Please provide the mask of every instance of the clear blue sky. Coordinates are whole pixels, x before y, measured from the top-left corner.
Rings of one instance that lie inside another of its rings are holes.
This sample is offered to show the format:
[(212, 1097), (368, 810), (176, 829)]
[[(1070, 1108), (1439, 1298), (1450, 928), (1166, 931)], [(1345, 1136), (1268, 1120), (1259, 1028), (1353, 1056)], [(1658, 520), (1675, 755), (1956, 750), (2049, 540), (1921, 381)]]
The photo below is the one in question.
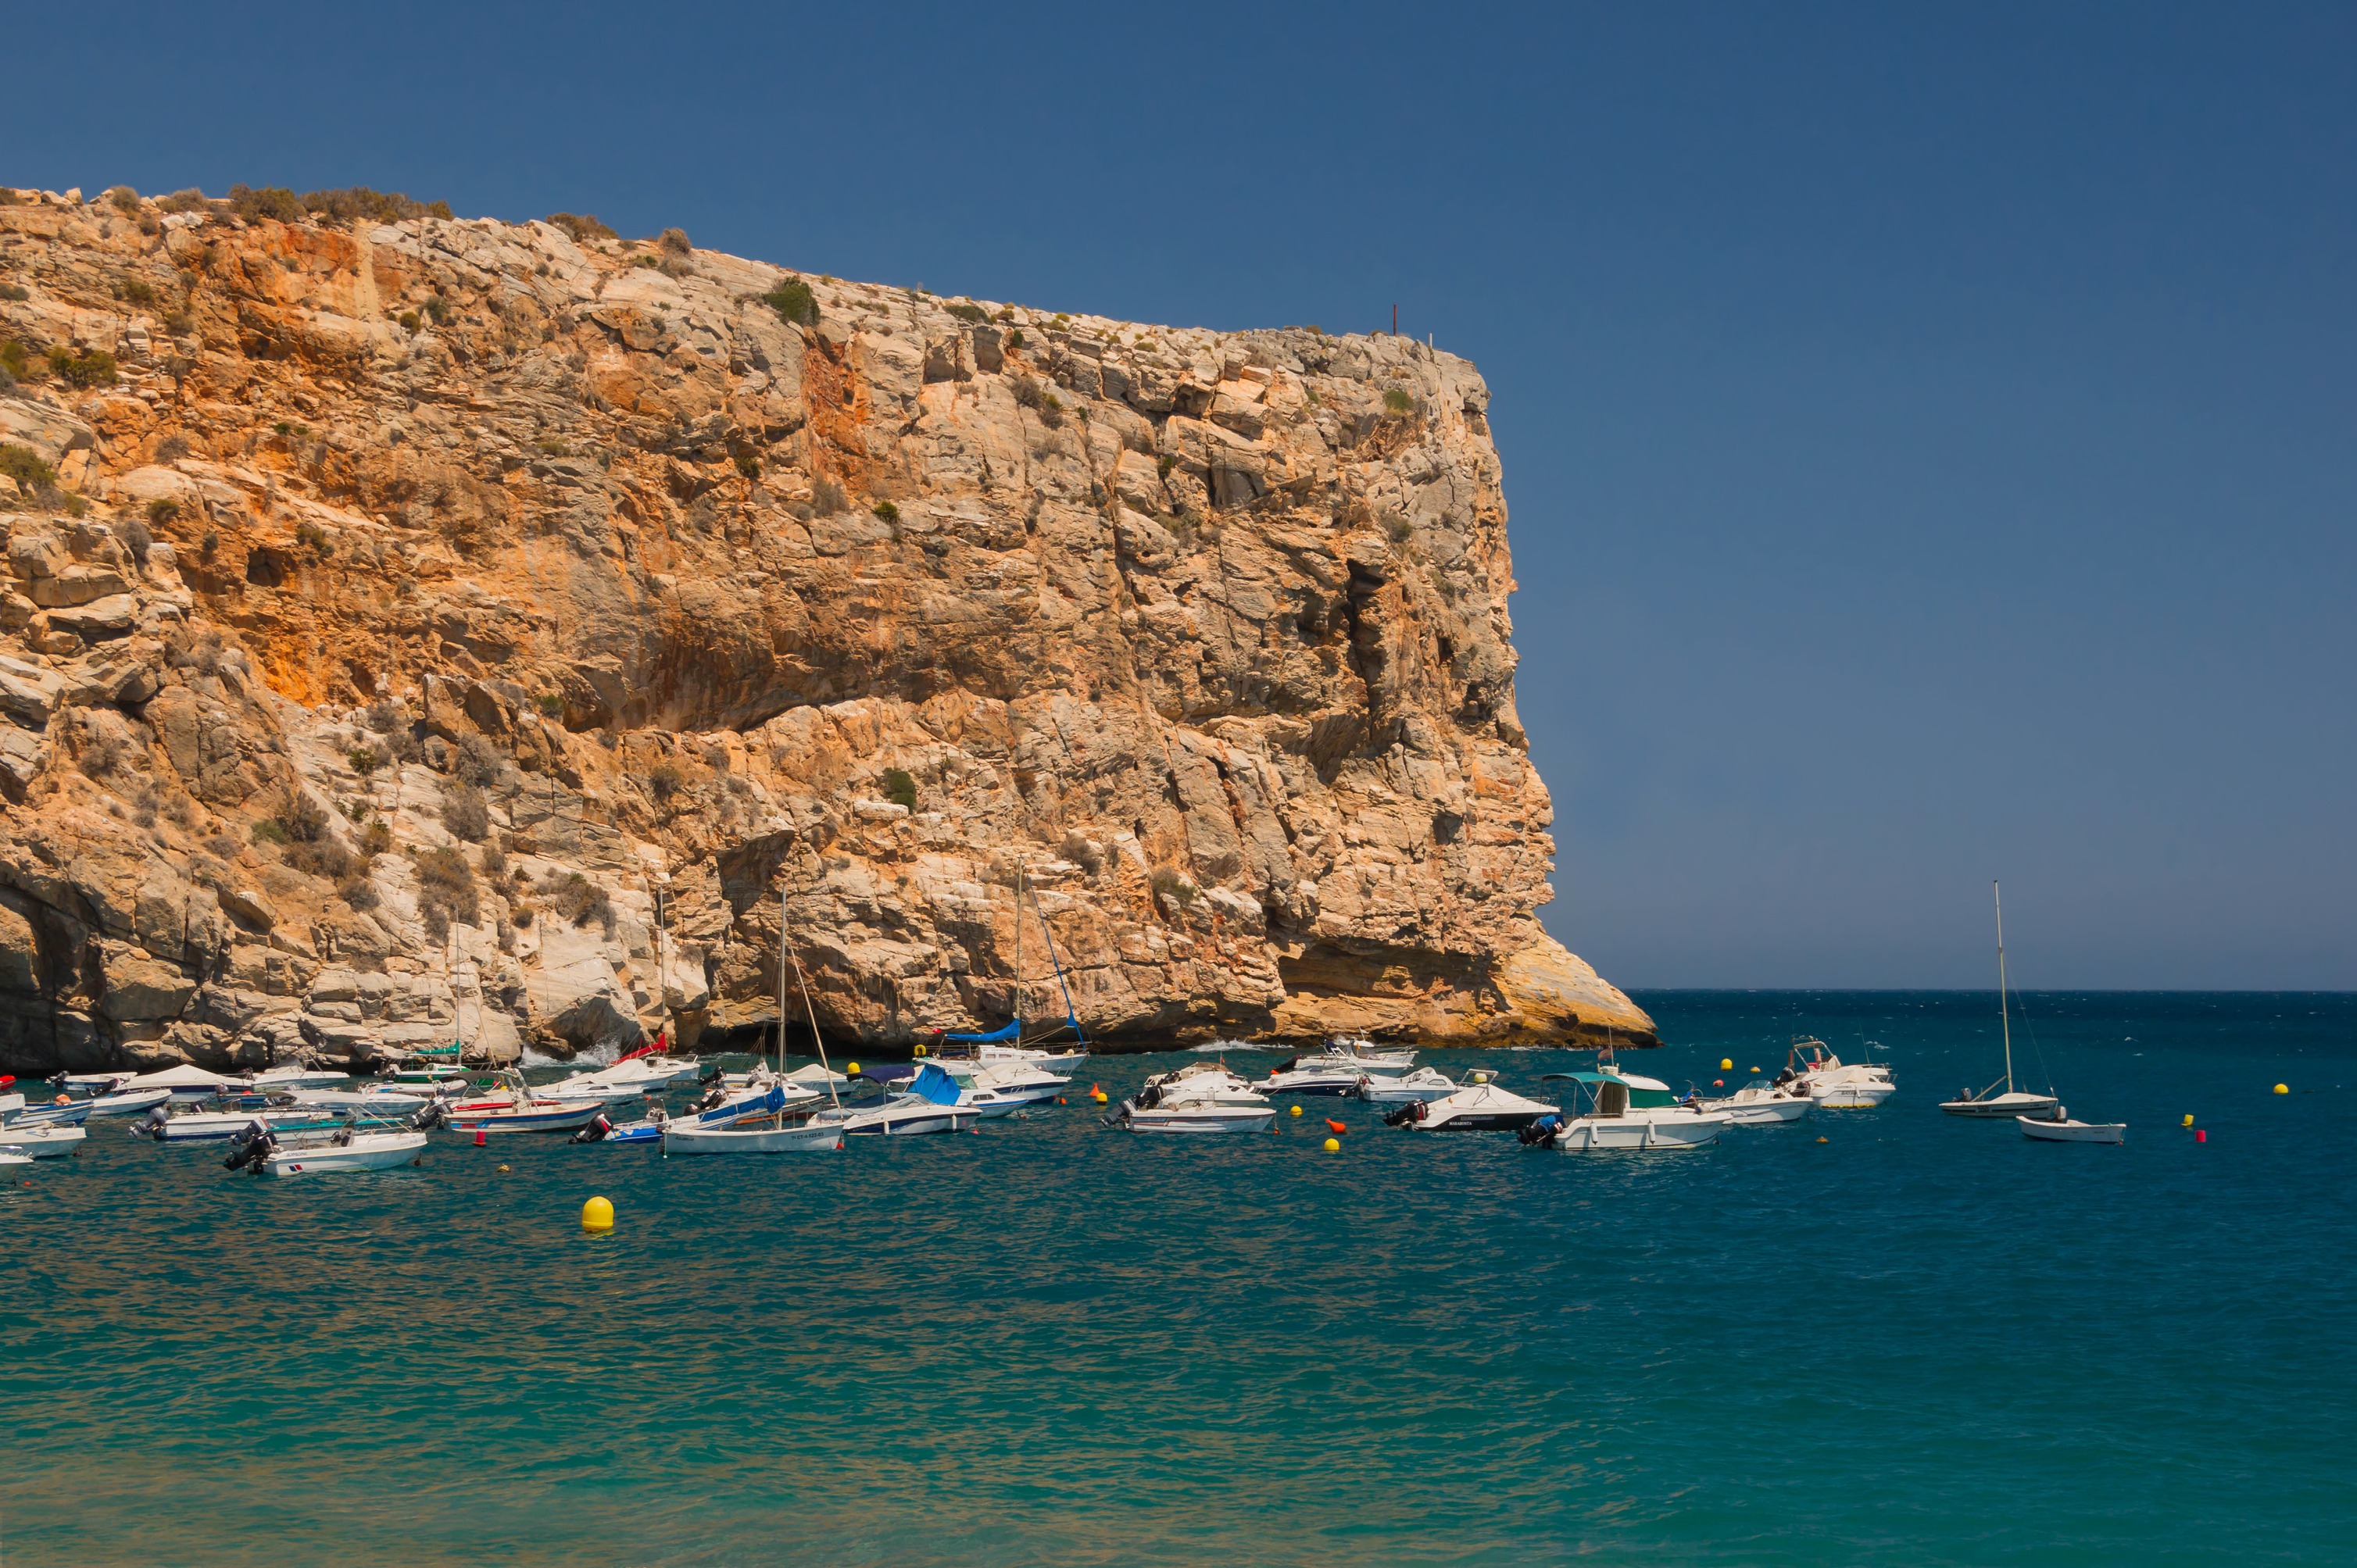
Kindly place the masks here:
[(2005, 877), (2018, 976), (2048, 985), (2357, 987), (2357, 10), (2348, 6), (1123, 7), (327, 6), (17, 8), (9, 17), (0, 178), (56, 188), (366, 184), (508, 219), (591, 210), (630, 233), (682, 224), (699, 243), (830, 273), (1162, 322), (1368, 329), (1390, 320), (1476, 360), (1492, 385), (1518, 560), (1522, 710), (1560, 813), (1555, 933), (1628, 985), (1986, 984), (1988, 878)]

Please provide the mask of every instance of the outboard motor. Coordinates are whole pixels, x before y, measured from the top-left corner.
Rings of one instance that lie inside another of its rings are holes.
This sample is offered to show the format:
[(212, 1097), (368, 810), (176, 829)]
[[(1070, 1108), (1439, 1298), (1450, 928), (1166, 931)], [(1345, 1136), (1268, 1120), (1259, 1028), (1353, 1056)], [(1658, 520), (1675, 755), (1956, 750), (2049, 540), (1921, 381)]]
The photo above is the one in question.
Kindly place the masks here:
[(257, 1118), (232, 1139), (230, 1155), (224, 1162), (225, 1167), (232, 1170), (246, 1168), (258, 1175), (263, 1173), (266, 1158), (277, 1146), (274, 1136), (261, 1118)]
[(710, 1072), (702, 1076), (697, 1082), (707, 1087), (717, 1084), (725, 1078), (725, 1069), (716, 1065)]
[(1426, 1103), (1421, 1101), (1412, 1101), (1400, 1105), (1383, 1116), (1384, 1124), (1394, 1127), (1411, 1126), (1423, 1122), (1428, 1114)]
[(612, 1129), (608, 1116), (602, 1111), (589, 1122), (575, 1132), (567, 1141), (573, 1144), (589, 1144), (601, 1141), (609, 1134)]
[(1520, 1143), (1526, 1146), (1538, 1146), (1551, 1142), (1563, 1124), (1563, 1118), (1559, 1112), (1541, 1117), (1518, 1130), (1517, 1135)]
[(409, 1118), (409, 1126), (415, 1131), (427, 1132), (448, 1125), (448, 1110), (447, 1101), (437, 1098), (422, 1106)]
[(142, 1125), (148, 1135), (159, 1142), (164, 1141), (164, 1130), (170, 1118), (167, 1104), (160, 1104), (150, 1108)]

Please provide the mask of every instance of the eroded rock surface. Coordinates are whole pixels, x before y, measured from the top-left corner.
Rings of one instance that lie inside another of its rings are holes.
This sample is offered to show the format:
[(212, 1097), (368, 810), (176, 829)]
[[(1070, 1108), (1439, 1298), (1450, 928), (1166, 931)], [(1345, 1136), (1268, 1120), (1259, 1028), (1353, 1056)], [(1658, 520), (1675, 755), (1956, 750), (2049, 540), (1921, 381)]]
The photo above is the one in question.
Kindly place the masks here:
[(1051, 929), (1074, 1011), (1111, 1043), (1356, 1034), (1458, 1043), (1652, 1034), (1645, 1015), (1543, 932), (1552, 813), (1514, 712), (1505, 515), (1482, 381), (1467, 362), (1400, 338), (1161, 328), (832, 281), (686, 247), (493, 221), (284, 222), (192, 202), (82, 201), (27, 192), (0, 209), (0, 332), (21, 385), (1, 388), (0, 1069), (370, 1056), (459, 1035), (492, 1055), (620, 1047), (668, 1021), (685, 1037), (774, 1018), (781, 919), (827, 1030), (880, 1045), (1005, 1019), (1016, 1004), (1017, 877), (1030, 1014), (1062, 1012), (1039, 928)]

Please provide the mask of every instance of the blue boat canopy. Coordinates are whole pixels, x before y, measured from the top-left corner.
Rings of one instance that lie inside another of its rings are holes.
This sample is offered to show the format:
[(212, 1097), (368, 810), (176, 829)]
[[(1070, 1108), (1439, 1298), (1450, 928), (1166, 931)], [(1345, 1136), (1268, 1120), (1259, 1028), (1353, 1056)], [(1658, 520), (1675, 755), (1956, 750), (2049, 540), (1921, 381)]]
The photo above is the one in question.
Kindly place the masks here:
[(963, 1091), (954, 1079), (940, 1067), (929, 1061), (919, 1068), (908, 1091), (936, 1104), (953, 1105), (960, 1101)]

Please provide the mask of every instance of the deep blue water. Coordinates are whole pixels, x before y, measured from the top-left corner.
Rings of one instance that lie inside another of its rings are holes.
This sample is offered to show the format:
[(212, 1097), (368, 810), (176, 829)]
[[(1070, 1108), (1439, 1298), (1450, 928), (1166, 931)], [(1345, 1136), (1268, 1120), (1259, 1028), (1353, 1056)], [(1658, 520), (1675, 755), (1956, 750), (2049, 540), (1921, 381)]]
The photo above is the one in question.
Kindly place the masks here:
[[(544, 1139), (438, 1143), (416, 1171), (267, 1183), (221, 1171), (217, 1150), (162, 1148), (102, 1127), (80, 1159), (10, 1170), (0, 1200), (0, 1327), (7, 1358), (0, 1562), (34, 1563), (2032, 1563), (2348, 1562), (2357, 1557), (2357, 1215), (2348, 1161), (2357, 1076), (2357, 996), (2032, 995), (2035, 1042), (2075, 1114), (2131, 1123), (2124, 1148), (2032, 1146), (2012, 1127), (1943, 1118), (1934, 1102), (1996, 1075), (1993, 998), (1953, 993), (1649, 993), (1669, 1047), (1629, 1064), (1677, 1083), (1777, 1064), (1790, 1033), (1883, 1045), (1902, 1092), (1886, 1107), (1749, 1130), (1691, 1155), (1563, 1156), (1494, 1136), (1394, 1133), (1352, 1101), (1341, 1155), (1322, 1155), (1324, 1101), (1273, 1135), (1188, 1141), (1112, 1133), (1078, 1102), (964, 1136), (856, 1143), (839, 1155), (683, 1161)], [(1438, 1054), (1441, 1067), (1497, 1066), (1517, 1088), (1584, 1058), (1529, 1052)], [(1172, 1058), (1121, 1058), (1083, 1072), (1118, 1094)], [(576, 1215), (593, 1192), (615, 1202), (616, 1233), (586, 1239)]]

